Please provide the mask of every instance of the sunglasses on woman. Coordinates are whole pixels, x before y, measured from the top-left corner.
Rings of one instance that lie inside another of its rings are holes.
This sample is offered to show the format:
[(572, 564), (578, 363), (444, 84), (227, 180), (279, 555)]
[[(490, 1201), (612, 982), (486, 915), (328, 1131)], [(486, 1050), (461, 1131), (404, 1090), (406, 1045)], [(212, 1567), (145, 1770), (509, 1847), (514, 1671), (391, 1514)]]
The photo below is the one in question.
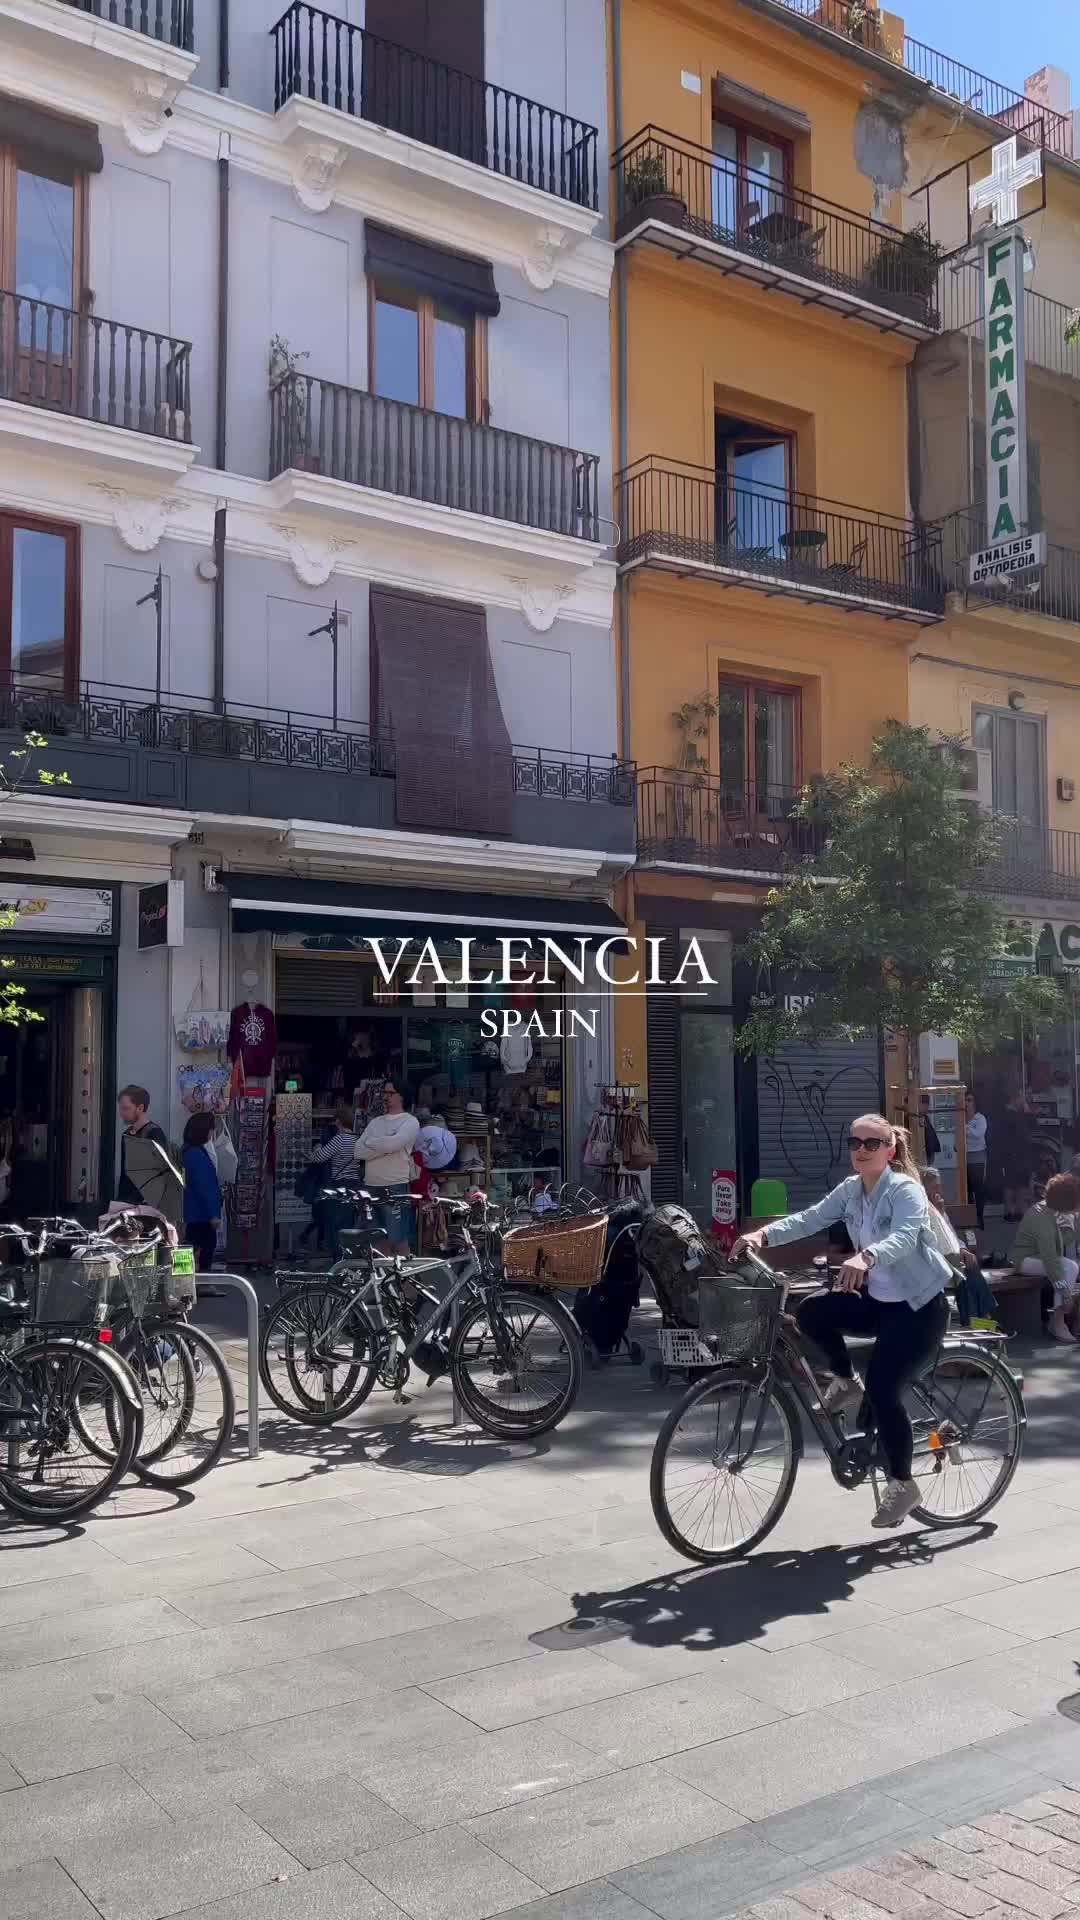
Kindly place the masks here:
[(880, 1148), (887, 1147), (889, 1143), (883, 1138), (878, 1136), (863, 1137), (851, 1135), (847, 1143), (849, 1152), (875, 1152)]

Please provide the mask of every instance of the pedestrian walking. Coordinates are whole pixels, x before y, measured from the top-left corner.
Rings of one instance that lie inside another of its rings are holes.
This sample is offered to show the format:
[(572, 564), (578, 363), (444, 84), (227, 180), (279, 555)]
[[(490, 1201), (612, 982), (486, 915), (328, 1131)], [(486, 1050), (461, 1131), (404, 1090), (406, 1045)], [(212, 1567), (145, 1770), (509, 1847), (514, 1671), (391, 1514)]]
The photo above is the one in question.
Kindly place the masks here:
[(121, 1166), (117, 1197), (134, 1205), (140, 1204), (143, 1198), (142, 1191), (128, 1173), (128, 1141), (141, 1140), (154, 1143), (167, 1152), (168, 1140), (164, 1130), (149, 1117), (150, 1095), (146, 1088), (135, 1084), (129, 1084), (123, 1088), (118, 1097), (117, 1106), (123, 1129), (121, 1136)]
[(978, 1229), (983, 1230), (985, 1223), (985, 1192), (988, 1145), (988, 1121), (980, 1109), (974, 1093), (970, 1091), (965, 1096), (967, 1177), (969, 1203), (975, 1206)]
[(185, 1240), (196, 1249), (198, 1272), (209, 1273), (212, 1269), (222, 1210), (222, 1197), (213, 1145), (214, 1115), (203, 1112), (192, 1115), (185, 1126), (183, 1139), (184, 1205)]

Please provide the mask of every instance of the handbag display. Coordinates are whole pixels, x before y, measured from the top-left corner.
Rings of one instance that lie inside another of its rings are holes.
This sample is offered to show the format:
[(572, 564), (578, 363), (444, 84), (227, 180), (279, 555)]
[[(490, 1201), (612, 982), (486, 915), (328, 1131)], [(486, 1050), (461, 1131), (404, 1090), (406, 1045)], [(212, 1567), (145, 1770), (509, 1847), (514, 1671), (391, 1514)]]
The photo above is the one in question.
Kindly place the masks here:
[(616, 1144), (618, 1155), (624, 1166), (631, 1171), (643, 1171), (657, 1164), (659, 1157), (658, 1149), (652, 1141), (641, 1113), (637, 1108), (618, 1115), (616, 1123)]

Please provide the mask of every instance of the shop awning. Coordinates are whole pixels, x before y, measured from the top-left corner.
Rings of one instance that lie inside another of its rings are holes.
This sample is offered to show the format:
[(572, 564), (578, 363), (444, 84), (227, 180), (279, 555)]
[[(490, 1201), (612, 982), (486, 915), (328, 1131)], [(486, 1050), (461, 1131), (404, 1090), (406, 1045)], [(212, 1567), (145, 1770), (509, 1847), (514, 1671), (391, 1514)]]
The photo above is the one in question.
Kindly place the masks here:
[(220, 875), (222, 885), (229, 894), (233, 927), (238, 931), (264, 931), (449, 941), (468, 936), (486, 945), (502, 937), (603, 938), (630, 937), (624, 922), (605, 904), (588, 899), (393, 887), (355, 886), (228, 871)]

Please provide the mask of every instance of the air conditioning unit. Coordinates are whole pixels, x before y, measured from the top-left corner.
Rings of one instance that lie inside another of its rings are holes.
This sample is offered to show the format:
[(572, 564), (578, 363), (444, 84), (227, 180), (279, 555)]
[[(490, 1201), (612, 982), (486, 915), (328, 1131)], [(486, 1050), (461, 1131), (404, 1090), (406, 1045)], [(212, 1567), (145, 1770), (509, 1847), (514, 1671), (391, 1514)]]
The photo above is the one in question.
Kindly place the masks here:
[(966, 747), (959, 750), (960, 766), (955, 784), (948, 790), (956, 797), (975, 802), (981, 807), (989, 810), (993, 804), (993, 771), (991, 750)]

